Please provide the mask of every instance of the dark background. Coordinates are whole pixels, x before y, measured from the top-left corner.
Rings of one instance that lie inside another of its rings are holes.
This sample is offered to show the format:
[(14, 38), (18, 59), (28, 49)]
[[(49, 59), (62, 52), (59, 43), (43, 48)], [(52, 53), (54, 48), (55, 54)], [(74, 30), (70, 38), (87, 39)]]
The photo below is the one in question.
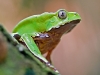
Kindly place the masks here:
[(59, 70), (62, 75), (100, 75), (100, 18), (100, 0), (0, 0), (0, 23), (3, 24), (6, 29), (10, 32), (12, 31), (14, 27), (19, 21), (28, 16), (30, 16), (34, 14), (40, 14), (46, 11), (49, 12), (54, 12), (58, 10), (59, 9), (63, 8), (69, 11), (75, 11), (79, 13), (81, 15), (82, 19), (81, 23), (80, 23), (69, 33), (63, 36), (61, 41), (57, 47), (54, 51), (52, 55), (52, 59), (53, 63), (58, 70)]

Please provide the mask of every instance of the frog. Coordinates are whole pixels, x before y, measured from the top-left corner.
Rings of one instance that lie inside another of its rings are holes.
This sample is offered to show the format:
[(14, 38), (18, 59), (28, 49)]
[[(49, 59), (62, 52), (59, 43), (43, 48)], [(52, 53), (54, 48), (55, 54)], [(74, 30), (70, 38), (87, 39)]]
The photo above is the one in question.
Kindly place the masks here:
[[(15, 27), (12, 32), (13, 33), (13, 37), (20, 43), (27, 47), (30, 52), (36, 57), (40, 60), (49, 65), (50, 65), (51, 61), (51, 55), (54, 49), (58, 44), (60, 41), (61, 37), (65, 34), (69, 33), (81, 20), (81, 19), (80, 15), (76, 12), (68, 12), (68, 11), (64, 9), (60, 9), (55, 12), (45, 12), (41, 14), (35, 15), (30, 16), (20, 21)], [(47, 53), (47, 54), (44, 58), (43, 54), (44, 54)]]

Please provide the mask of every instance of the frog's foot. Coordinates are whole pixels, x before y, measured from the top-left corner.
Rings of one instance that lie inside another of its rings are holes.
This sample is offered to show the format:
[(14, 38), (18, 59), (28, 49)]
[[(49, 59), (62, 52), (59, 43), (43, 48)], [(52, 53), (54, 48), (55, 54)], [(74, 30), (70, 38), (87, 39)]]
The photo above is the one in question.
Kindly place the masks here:
[(48, 62), (47, 64), (46, 62), (46, 65), (57, 73), (60, 74), (58, 70), (52, 65)]
[(61, 74), (59, 72), (50, 62), (42, 60), (42, 59), (36, 56), (35, 57), (37, 58), (43, 63), (51, 69), (55, 71), (56, 73)]

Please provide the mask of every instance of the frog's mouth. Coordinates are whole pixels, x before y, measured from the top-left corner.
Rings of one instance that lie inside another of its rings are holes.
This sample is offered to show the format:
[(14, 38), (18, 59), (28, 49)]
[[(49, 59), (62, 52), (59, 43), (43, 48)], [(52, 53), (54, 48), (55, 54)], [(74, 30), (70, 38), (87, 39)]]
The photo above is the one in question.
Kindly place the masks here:
[(62, 34), (70, 32), (80, 21), (80, 19), (76, 19), (78, 20), (74, 20), (68, 23), (63, 24), (65, 25), (60, 25), (60, 27), (58, 28), (54, 28), (49, 31), (49, 33), (53, 34), (51, 35), (55, 34), (59, 34), (57, 35), (62, 36)]

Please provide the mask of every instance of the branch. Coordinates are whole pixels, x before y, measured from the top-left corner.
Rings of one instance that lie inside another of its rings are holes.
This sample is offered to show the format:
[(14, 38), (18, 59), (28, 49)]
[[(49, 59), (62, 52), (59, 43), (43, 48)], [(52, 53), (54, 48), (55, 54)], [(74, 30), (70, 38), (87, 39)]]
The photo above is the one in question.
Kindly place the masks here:
[(33, 57), (35, 56), (31, 54), (30, 51), (20, 44), (17, 43), (15, 39), (11, 36), (10, 35), (2, 26), (1, 24), (0, 27), (0, 75), (59, 75), (57, 74), (52, 70), (44, 64), (41, 62), (35, 57)]

